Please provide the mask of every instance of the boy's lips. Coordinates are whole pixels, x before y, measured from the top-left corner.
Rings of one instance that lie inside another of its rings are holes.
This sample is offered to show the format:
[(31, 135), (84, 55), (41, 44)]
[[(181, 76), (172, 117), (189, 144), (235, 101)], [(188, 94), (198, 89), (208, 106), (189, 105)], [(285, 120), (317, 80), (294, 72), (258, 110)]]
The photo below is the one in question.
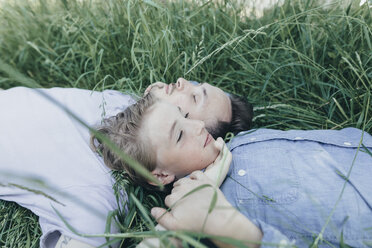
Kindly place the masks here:
[(206, 147), (212, 140), (212, 138), (210, 134), (208, 132), (205, 142), (204, 147)]

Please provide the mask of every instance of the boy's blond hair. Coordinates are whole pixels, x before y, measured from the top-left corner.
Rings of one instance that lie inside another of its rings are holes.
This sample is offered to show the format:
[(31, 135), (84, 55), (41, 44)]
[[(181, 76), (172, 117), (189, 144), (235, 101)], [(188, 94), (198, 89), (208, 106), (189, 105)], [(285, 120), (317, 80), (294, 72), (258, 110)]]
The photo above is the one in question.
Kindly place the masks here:
[[(105, 135), (117, 146), (125, 153), (143, 165), (151, 172), (156, 168), (156, 157), (154, 151), (151, 146), (143, 141), (139, 133), (142, 126), (144, 117), (150, 108), (156, 102), (156, 98), (149, 94), (115, 116), (105, 119), (102, 125), (96, 129), (97, 131)], [(104, 160), (104, 163), (110, 168), (114, 170), (125, 170), (134, 183), (144, 186), (149, 186), (148, 182), (131, 167), (119, 158), (115, 153), (111, 151), (105, 143), (101, 142), (93, 135), (91, 135), (91, 145), (96, 152), (100, 153)]]

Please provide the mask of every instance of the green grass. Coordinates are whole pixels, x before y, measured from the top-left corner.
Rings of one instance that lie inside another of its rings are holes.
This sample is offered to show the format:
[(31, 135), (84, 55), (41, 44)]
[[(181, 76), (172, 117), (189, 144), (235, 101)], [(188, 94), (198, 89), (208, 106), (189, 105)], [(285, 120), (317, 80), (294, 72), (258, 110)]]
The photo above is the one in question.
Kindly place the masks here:
[(38, 217), (34, 215), (31, 211), (21, 207), (15, 203), (11, 202), (0, 201), (0, 247), (39, 247), (39, 239), (41, 234), (41, 230), (38, 221)]
[[(140, 95), (149, 84), (156, 81), (174, 82), (180, 76), (194, 80), (211, 82), (225, 90), (244, 96), (256, 106), (254, 127), (267, 127), (279, 129), (340, 129), (346, 127), (356, 127), (372, 133), (371, 91), (372, 85), (372, 10), (367, 5), (359, 6), (359, 1), (352, 1), (351, 5), (336, 3), (325, 9), (315, 0), (286, 1), (283, 6), (266, 10), (263, 17), (245, 16), (243, 6), (228, 1), (219, 3), (190, 1), (158, 2), (134, 0), (130, 1), (109, 0), (105, 1), (68, 1), (25, 0), (3, 3), (0, 9), (0, 58), (43, 87), (75, 87), (100, 90), (113, 89)], [(38, 229), (16, 228), (19, 216), (0, 223), (0, 247), (16, 237), (21, 247), (32, 247), (36, 238), (34, 230)], [(123, 224), (122, 231), (141, 231), (147, 229), (147, 221), (136, 205), (132, 202), (130, 215), (119, 217)], [(161, 204), (161, 197), (128, 184), (121, 177), (117, 185), (123, 185), (139, 199), (147, 209), (153, 204)], [(20, 85), (19, 81), (11, 77), (0, 69), (0, 88), (8, 88)], [(9, 213), (24, 214), (24, 210), (12, 204), (1, 202), (1, 219)], [(37, 220), (28, 212), (24, 225), (34, 226)], [(124, 246), (132, 245), (135, 239), (128, 239)]]

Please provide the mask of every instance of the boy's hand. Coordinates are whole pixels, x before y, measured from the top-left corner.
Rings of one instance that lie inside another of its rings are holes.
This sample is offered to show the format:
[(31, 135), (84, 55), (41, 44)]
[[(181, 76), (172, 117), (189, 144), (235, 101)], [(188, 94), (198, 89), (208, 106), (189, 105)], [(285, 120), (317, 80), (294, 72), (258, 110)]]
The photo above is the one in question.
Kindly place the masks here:
[(144, 97), (145, 96), (150, 92), (153, 87), (158, 87), (160, 88), (165, 87), (166, 84), (162, 82), (156, 82), (152, 84), (147, 87), (144, 93)]
[(218, 137), (214, 144), (216, 149), (219, 150), (219, 154), (216, 159), (216, 160), (209, 166), (214, 165), (218, 166), (218, 164), (223, 163), (223, 165), (229, 167), (232, 160), (232, 155), (226, 144), (222, 138), (220, 137)]
[[(172, 193), (165, 198), (165, 205), (171, 208), (170, 212), (163, 208), (154, 207), (151, 211), (152, 216), (163, 226), (169, 230), (187, 230), (195, 232), (201, 232), (207, 234), (228, 237), (246, 242), (246, 247), (259, 247), (259, 243), (262, 239), (262, 234), (261, 230), (242, 214), (235, 209), (227, 200), (220, 189), (213, 187), (212, 183), (204, 173), (200, 171), (196, 171), (191, 174), (189, 178), (182, 178), (174, 183)], [(211, 240), (221, 247), (237, 247), (233, 245), (228, 245), (217, 240)], [(211, 209), (212, 203), (214, 207)]]
[[(214, 234), (215, 230), (214, 229), (219, 227), (223, 229), (226, 220), (220, 218), (225, 218), (235, 212), (234, 208), (229, 204), (221, 191), (213, 186), (211, 181), (200, 171), (196, 171), (191, 174), (189, 178), (182, 178), (174, 183), (172, 193), (165, 198), (165, 205), (172, 208), (171, 212), (167, 212), (167, 210), (162, 208), (152, 208), (151, 213), (163, 227), (169, 230), (187, 230), (206, 233), (210, 234)], [(209, 210), (213, 197), (216, 197), (216, 205), (214, 210), (209, 214)], [(205, 187), (198, 189), (201, 185), (210, 185)]]
[(208, 166), (204, 172), (207, 176), (209, 178), (214, 181), (214, 185), (220, 186), (224, 180), (228, 172), (232, 159), (232, 155), (222, 138), (218, 137), (214, 144), (216, 149), (219, 150), (219, 154), (213, 163)]

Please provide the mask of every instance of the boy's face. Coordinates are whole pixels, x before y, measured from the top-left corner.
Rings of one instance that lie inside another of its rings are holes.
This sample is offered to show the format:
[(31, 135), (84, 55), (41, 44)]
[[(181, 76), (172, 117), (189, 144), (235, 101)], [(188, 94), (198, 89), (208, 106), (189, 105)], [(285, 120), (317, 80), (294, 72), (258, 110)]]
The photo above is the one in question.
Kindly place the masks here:
[[(156, 155), (156, 160), (157, 166), (153, 173), (160, 180), (165, 184), (169, 183), (178, 178), (185, 176), (193, 171), (202, 169), (214, 162), (219, 152), (215, 147), (214, 143), (215, 141), (205, 128), (204, 122), (187, 118), (187, 113), (183, 112), (179, 108), (164, 101), (157, 101), (149, 110), (144, 118), (140, 134), (141, 139), (152, 147)], [(161, 180), (167, 177), (167, 180)]]
[(215, 127), (218, 121), (230, 122), (232, 114), (231, 109), (231, 103), (229, 97), (219, 88), (206, 83), (195, 85), (180, 77), (175, 84), (156, 83), (148, 88), (147, 92), (149, 91), (158, 98), (166, 101), (181, 108), (184, 113), (189, 113), (189, 119), (203, 120), (207, 128), (211, 128)]

